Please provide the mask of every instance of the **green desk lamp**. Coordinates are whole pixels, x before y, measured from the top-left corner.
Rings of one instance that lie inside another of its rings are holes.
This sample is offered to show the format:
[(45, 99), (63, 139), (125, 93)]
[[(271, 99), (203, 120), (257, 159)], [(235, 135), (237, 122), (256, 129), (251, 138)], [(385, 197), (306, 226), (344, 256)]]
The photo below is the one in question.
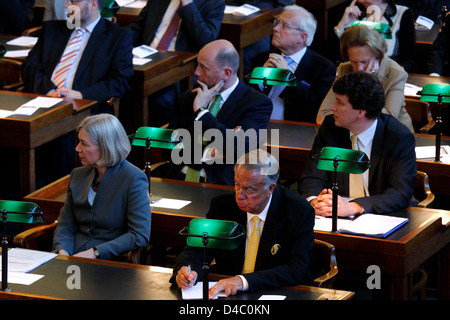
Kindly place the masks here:
[(277, 68), (267, 67), (256, 67), (251, 74), (246, 76), (250, 84), (263, 84), (265, 90), (269, 85), (293, 86), (297, 86), (296, 79), (290, 70)]
[(336, 178), (337, 172), (356, 174), (363, 174), (370, 166), (370, 162), (367, 155), (361, 151), (349, 149), (333, 147), (323, 147), (319, 156), (313, 156), (313, 158), (318, 160), (317, 168), (321, 170), (330, 171), (334, 172), (333, 178), (332, 195), (332, 232), (337, 232), (337, 204), (338, 188)]
[(183, 148), (182, 140), (179, 136), (178, 131), (170, 129), (155, 127), (140, 127), (132, 137), (132, 146), (145, 147), (146, 149), (146, 162), (144, 171), (147, 175), (149, 186), (149, 192), (151, 196), (150, 188), (151, 182), (150, 148), (173, 149), (179, 149)]
[(113, 0), (105, 0), (104, 3), (103, 8), (101, 11), (101, 16), (104, 18), (110, 18), (114, 17), (117, 12), (120, 8), (120, 6)]
[(226, 250), (232, 250), (236, 249), (245, 235), (245, 230), (241, 225), (233, 221), (197, 218), (190, 221), (189, 226), (182, 229), (179, 234), (187, 237), (187, 245), (193, 247), (203, 247), (203, 252), (204, 258), (202, 270), (203, 292), (203, 299), (208, 301), (209, 295), (209, 266), (206, 257), (206, 249), (210, 248)]
[(427, 84), (417, 93), (421, 96), (420, 100), (428, 102), (438, 103), (438, 114), (436, 118), (436, 126), (435, 124), (436, 132), (436, 146), (435, 161), (440, 163), (440, 154), (442, 123), (441, 115), (442, 111), (442, 103), (450, 103), (450, 85), (440, 84)]
[(383, 23), (364, 20), (357, 20), (352, 23), (352, 26), (359, 25), (365, 25), (371, 27), (377, 31), (384, 39), (392, 39), (392, 33), (391, 29), (388, 24)]
[(2, 213), (3, 232), (2, 239), (2, 291), (11, 291), (8, 287), (7, 271), (8, 265), (8, 247), (6, 223), (11, 222), (32, 224), (39, 223), (44, 223), (43, 214), (38, 205), (34, 203), (28, 202), (14, 201), (4, 200), (0, 200), (0, 209)]

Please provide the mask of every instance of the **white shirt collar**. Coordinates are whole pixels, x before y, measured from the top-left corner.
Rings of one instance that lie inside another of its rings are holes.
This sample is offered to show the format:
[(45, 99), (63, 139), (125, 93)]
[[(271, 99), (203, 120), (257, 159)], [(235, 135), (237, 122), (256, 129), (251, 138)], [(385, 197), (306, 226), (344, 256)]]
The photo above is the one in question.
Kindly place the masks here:
[[(375, 133), (377, 125), (377, 119), (375, 119), (375, 120), (370, 127), (363, 132), (357, 135), (360, 142), (363, 148), (367, 147), (373, 140)], [(350, 138), (354, 134), (350, 132)]]
[(252, 214), (248, 212), (247, 213), (247, 226), (248, 224), (254, 216), (256, 216), (262, 220), (264, 223), (267, 217), (268, 210), (270, 206), (272, 198), (272, 195), (271, 195), (268, 202), (262, 212), (258, 214)]
[(238, 76), (235, 82), (232, 86), (225, 90), (219, 93), (221, 95), (222, 99), (222, 103), (224, 103), (234, 90), (237, 86), (239, 82), (239, 79)]
[(307, 47), (304, 47), (304, 48), (291, 55), (285, 55), (288, 56), (298, 65), (305, 54), (306, 53)]

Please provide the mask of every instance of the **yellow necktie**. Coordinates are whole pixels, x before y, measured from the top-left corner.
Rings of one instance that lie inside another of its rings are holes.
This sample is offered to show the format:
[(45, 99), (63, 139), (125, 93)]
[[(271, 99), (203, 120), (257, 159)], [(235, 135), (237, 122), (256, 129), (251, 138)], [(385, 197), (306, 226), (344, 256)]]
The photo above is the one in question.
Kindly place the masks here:
[(243, 274), (250, 273), (254, 271), (256, 258), (261, 234), (260, 223), (260, 218), (254, 215), (253, 219), (254, 227), (247, 244), (247, 249), (245, 258), (244, 265), (242, 272)]
[[(350, 174), (349, 177), (349, 182), (350, 192), (349, 196), (352, 198), (360, 198), (365, 196), (364, 188), (363, 183), (362, 174)], [(352, 149), (355, 150), (359, 150), (357, 142), (358, 141), (358, 137), (357, 135), (353, 135), (351, 136), (352, 142)]]

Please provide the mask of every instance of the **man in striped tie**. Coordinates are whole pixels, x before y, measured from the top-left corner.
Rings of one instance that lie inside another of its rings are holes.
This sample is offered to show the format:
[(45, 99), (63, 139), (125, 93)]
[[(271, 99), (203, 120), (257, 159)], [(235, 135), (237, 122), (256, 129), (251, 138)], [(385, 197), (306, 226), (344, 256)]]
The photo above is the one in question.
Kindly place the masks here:
[[(279, 173), (279, 164), (274, 156), (258, 148), (240, 158), (235, 167), (235, 192), (222, 195), (212, 200), (207, 218), (236, 221), (246, 229), (246, 237), (234, 251), (208, 249), (207, 256), (210, 263), (214, 258), (216, 263), (211, 267), (211, 272), (233, 276), (220, 281), (209, 290), (210, 299), (222, 291), (227, 295), (234, 295), (239, 291), (252, 290), (250, 291), (309, 283), (311, 279), (309, 272), (310, 258), (314, 240), (313, 228), (314, 222), (314, 211), (306, 200), (295, 193), (277, 184)], [(182, 288), (191, 288), (197, 281), (201, 281), (203, 254), (202, 248), (187, 247), (178, 255), (171, 282)]]
[[(26, 92), (36, 93), (74, 98), (81, 98), (98, 101), (98, 105), (92, 108), (92, 113), (110, 112), (110, 107), (106, 102), (112, 97), (118, 97), (124, 94), (130, 87), (130, 79), (134, 71), (132, 61), (132, 35), (123, 28), (111, 22), (101, 18), (100, 12), (103, 6), (103, 0), (71, 0), (66, 2), (66, 7), (75, 6), (80, 15), (79, 25), (75, 24), (76, 28), (70, 29), (64, 20), (44, 22), (38, 41), (24, 62), (22, 72)], [(70, 9), (68, 15), (72, 14)]]
[[(65, 20), (56, 20), (44, 22), (37, 42), (22, 65), (22, 75), (25, 87), (23, 91), (52, 96), (75, 98), (80, 98), (98, 101), (91, 109), (91, 114), (106, 113), (112, 113), (111, 107), (107, 101), (112, 97), (119, 97), (130, 89), (130, 80), (134, 70), (132, 62), (132, 36), (127, 30), (101, 17), (100, 13), (103, 6), (103, 0), (67, 0), (66, 7), (70, 5), (79, 12), (80, 22), (75, 24), (76, 28), (69, 28)], [(76, 157), (75, 152), (74, 134), (70, 133), (41, 147), (36, 149), (38, 184), (50, 183), (60, 177), (70, 173), (74, 166)], [(68, 10), (70, 16), (72, 10)]]

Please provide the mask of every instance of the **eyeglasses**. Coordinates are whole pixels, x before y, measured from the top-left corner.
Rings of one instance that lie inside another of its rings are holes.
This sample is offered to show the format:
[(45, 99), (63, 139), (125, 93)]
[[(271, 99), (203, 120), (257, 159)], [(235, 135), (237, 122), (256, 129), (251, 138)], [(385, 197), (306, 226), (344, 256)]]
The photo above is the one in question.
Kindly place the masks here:
[(279, 18), (274, 18), (273, 21), (273, 25), (276, 26), (279, 24), (280, 24), (282, 28), (287, 28), (295, 30), (302, 32), (306, 32), (305, 31), (301, 29), (288, 24), (284, 22), (281, 22)]

